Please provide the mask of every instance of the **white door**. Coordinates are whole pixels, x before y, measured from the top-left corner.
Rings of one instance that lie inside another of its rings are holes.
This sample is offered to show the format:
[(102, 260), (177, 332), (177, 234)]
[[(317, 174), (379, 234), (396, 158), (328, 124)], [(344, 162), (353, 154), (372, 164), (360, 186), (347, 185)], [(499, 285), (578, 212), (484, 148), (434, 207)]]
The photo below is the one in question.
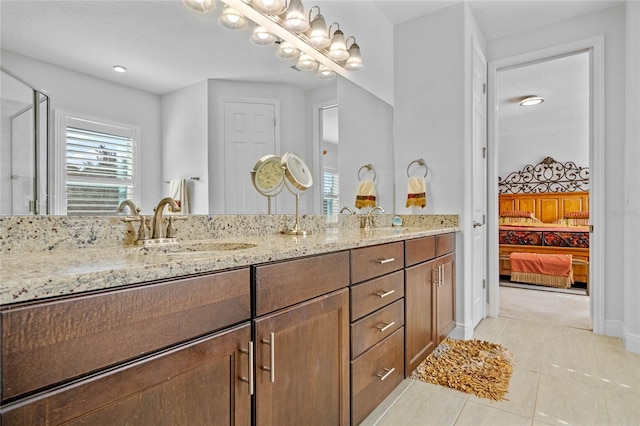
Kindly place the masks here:
[[(225, 169), (225, 213), (230, 214), (268, 214), (268, 199), (256, 191), (252, 184), (250, 172), (258, 160), (262, 157), (276, 152), (275, 139), (275, 103), (246, 101), (225, 101), (224, 105)], [(275, 200), (272, 200), (272, 213), (276, 212)]]
[(473, 208), (472, 261), (472, 316), (474, 328), (486, 315), (487, 291), (487, 231), (486, 220), (487, 208), (486, 199), (487, 177), (486, 138), (486, 60), (478, 47), (474, 43), (473, 54), (473, 153), (472, 161), (473, 166), (473, 199), (472, 204)]

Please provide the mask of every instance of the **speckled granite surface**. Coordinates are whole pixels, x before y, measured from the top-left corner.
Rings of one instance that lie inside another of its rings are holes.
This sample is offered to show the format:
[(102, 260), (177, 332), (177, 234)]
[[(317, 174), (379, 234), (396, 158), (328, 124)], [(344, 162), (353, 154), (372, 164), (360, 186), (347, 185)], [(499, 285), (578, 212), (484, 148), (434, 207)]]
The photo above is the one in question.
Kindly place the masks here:
[[(132, 245), (135, 238), (134, 227), (121, 221), (119, 217), (10, 217), (0, 218), (0, 304), (8, 304), (181, 276), (335, 251), (449, 232), (458, 231), (457, 215), (403, 216), (404, 227), (390, 228), (392, 215), (377, 216), (376, 228), (366, 231), (359, 228), (359, 218), (355, 216), (304, 216), (301, 220), (302, 229), (312, 230), (313, 234), (304, 237), (284, 235), (279, 232), (283, 227), (284, 216), (194, 216), (177, 224), (180, 244), (147, 248)], [(220, 250), (225, 247), (223, 243), (255, 245), (235, 250)], [(293, 225), (293, 217), (287, 217), (288, 223)]]

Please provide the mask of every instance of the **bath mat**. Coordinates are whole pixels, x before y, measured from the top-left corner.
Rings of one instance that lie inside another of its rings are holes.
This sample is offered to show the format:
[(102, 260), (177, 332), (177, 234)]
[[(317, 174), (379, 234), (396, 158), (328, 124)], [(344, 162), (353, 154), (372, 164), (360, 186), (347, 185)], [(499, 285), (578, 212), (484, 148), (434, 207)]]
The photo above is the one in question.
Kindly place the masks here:
[(504, 396), (508, 390), (510, 378), (513, 371), (513, 354), (501, 345), (481, 340), (460, 340), (447, 338), (411, 373), (410, 378), (444, 386), (480, 397), (498, 401), (505, 400)]

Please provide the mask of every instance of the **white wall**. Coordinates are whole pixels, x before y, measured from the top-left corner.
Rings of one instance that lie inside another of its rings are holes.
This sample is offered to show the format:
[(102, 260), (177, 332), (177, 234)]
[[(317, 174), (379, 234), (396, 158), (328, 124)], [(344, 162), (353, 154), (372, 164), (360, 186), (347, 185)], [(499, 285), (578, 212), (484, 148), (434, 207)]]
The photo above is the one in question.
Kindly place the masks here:
[(545, 158), (549, 156), (562, 163), (572, 161), (579, 167), (589, 167), (589, 126), (587, 122), (581, 125), (573, 125), (569, 127), (552, 129), (545, 129), (539, 130), (534, 124), (530, 128), (515, 132), (500, 132), (499, 166), (498, 171), (500, 177), (504, 179), (509, 173), (521, 170), (524, 166), (529, 164), (534, 165), (540, 162)]
[(640, 243), (640, 184), (640, 119), (640, 53), (640, 2), (626, 2), (626, 88), (625, 116), (626, 120), (625, 133), (624, 166), (625, 172), (624, 243), (624, 321), (626, 328), (624, 334), (626, 347), (636, 353), (640, 353), (640, 310), (638, 306), (640, 299), (640, 286), (637, 281), (640, 274)]
[[(339, 118), (338, 122), (340, 143), (339, 141), (340, 207), (349, 206), (354, 209), (355, 200), (358, 184), (358, 170), (366, 164), (371, 164), (375, 170), (376, 176), (375, 182), (377, 194), (377, 204), (382, 206), (388, 212), (392, 212), (394, 203), (393, 158), (393, 108), (387, 103), (345, 79), (338, 79)], [(373, 178), (371, 172), (365, 175), (363, 170), (362, 178)], [(361, 213), (369, 212), (369, 208), (364, 208)]]
[(208, 134), (207, 111), (208, 101), (206, 80), (162, 96), (161, 100), (162, 110), (162, 166), (163, 196), (169, 196), (169, 186), (166, 182), (172, 179), (199, 177), (201, 180), (187, 180), (189, 190), (191, 214), (208, 214), (209, 204), (209, 187), (207, 153)]
[(147, 215), (151, 213), (162, 194), (161, 157), (160, 98), (156, 95), (96, 78), (82, 73), (57, 66), (4, 50), (0, 50), (2, 66), (18, 76), (51, 95), (51, 107), (53, 111), (57, 109), (103, 120), (137, 126), (141, 129), (140, 190), (135, 200)]
[[(223, 112), (221, 108), (221, 99), (225, 98), (256, 99), (273, 99), (279, 101), (280, 108), (279, 115), (280, 139), (278, 156), (289, 151), (294, 152), (311, 164), (312, 154), (312, 137), (307, 128), (310, 111), (307, 101), (307, 95), (305, 91), (291, 85), (272, 83), (254, 83), (217, 80), (208, 80), (208, 116), (209, 120), (208, 139), (208, 159), (209, 181), (209, 214), (225, 214), (224, 142)], [(279, 213), (295, 213), (295, 197), (284, 189), (277, 199)], [(312, 213), (313, 200), (311, 196), (301, 195), (300, 200), (300, 213)], [(247, 170), (247, 179), (251, 178)]]
[(346, 73), (346, 78), (392, 106), (394, 102), (394, 53), (393, 26), (372, 2), (355, 0), (317, 0), (313, 2), (304, 4), (318, 5), (328, 25), (334, 22), (338, 21), (345, 37), (354, 36), (360, 48), (365, 68), (359, 71)]
[(623, 243), (625, 233), (623, 216), (612, 213), (624, 210), (624, 195), (625, 179), (624, 172), (625, 134), (625, 66), (625, 6), (621, 5), (598, 12), (578, 17), (533, 31), (529, 31), (489, 42), (487, 46), (487, 60), (494, 60), (601, 35), (605, 35), (605, 130), (606, 152), (604, 176), (605, 176), (605, 202), (607, 215), (605, 222), (605, 328), (605, 334), (622, 337), (624, 325), (624, 247)]

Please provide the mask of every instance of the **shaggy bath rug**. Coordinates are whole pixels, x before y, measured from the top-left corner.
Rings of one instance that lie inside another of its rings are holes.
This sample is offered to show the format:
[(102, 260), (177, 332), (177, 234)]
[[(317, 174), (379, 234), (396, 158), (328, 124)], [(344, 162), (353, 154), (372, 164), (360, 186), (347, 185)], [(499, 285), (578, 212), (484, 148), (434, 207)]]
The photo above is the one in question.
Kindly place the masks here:
[(479, 340), (460, 340), (447, 338), (411, 373), (410, 378), (448, 387), (483, 398), (495, 400), (505, 400), (504, 396), (508, 390), (510, 377), (513, 371), (513, 354), (501, 345)]

